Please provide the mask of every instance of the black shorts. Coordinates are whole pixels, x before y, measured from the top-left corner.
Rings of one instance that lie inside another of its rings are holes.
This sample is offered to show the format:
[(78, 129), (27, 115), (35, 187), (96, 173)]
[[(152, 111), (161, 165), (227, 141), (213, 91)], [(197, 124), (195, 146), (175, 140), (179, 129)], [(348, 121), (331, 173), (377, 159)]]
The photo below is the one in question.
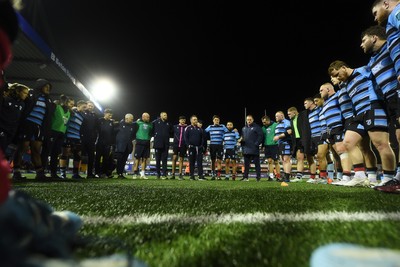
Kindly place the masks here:
[(279, 155), (292, 155), (292, 147), (290, 143), (281, 143), (278, 145)]
[(149, 158), (150, 156), (150, 142), (146, 143), (136, 143), (134, 154), (134, 156), (136, 159), (145, 158)]
[(296, 138), (295, 140), (295, 144), (291, 145), (295, 148), (293, 149), (294, 153), (297, 153), (297, 151), (301, 151), (299, 152), (304, 153), (304, 147), (300, 138)]
[(72, 138), (65, 138), (64, 140), (63, 147), (74, 147), (81, 146), (81, 141), (80, 139)]
[(180, 157), (186, 157), (187, 155), (187, 147), (184, 145), (180, 147), (173, 147), (173, 155), (178, 155)]
[(272, 159), (275, 161), (276, 160), (278, 160), (279, 156), (279, 149), (278, 145), (266, 145), (264, 148), (265, 159), (271, 158)]
[(341, 127), (337, 127), (329, 131), (329, 134), (327, 136), (328, 143), (332, 145), (336, 143), (342, 142), (344, 139), (344, 129)]
[(399, 130), (400, 126), (398, 119), (400, 115), (399, 113), (398, 106), (400, 105), (400, 101), (397, 95), (396, 93), (396, 95), (391, 97), (385, 101), (387, 115), (388, 117), (389, 125), (393, 127), (394, 126), (397, 130), (398, 128)]
[(223, 157), (224, 152), (223, 149), (223, 145), (221, 144), (210, 144), (210, 154), (211, 160), (219, 159), (220, 161)]
[(235, 149), (225, 149), (225, 154), (224, 152), (225, 160), (229, 159), (234, 160), (236, 160), (237, 156), (236, 151)]
[[(383, 108), (379, 103), (373, 103), (372, 105), (371, 103), (371, 108), (362, 114), (356, 116), (353, 120), (354, 123), (358, 123), (365, 127), (363, 129), (367, 132), (372, 131), (377, 131), (388, 132), (388, 121), (386, 112)], [(358, 126), (358, 129), (362, 128)]]
[(321, 138), (321, 136), (317, 136), (315, 137), (311, 137), (310, 150), (310, 155), (316, 155), (318, 152), (318, 147), (319, 145), (324, 143), (324, 142)]
[(20, 140), (25, 141), (43, 141), (44, 139), (43, 131), (42, 126), (27, 120), (25, 120), (20, 128), (20, 135), (19, 133)]
[(362, 118), (358, 118), (358, 120), (355, 116), (355, 118), (353, 118), (346, 120), (345, 127), (346, 132), (347, 130), (352, 131), (358, 133), (360, 136), (365, 137), (367, 134), (367, 130), (366, 132), (365, 128), (361, 122), (363, 121)]

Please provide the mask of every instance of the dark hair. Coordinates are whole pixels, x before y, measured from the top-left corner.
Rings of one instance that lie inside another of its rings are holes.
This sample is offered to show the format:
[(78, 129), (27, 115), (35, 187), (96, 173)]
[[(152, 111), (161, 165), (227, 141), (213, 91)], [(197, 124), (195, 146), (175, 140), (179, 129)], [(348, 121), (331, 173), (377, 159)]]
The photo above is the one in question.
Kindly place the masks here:
[(361, 38), (362, 38), (367, 35), (370, 36), (374, 36), (374, 35), (378, 37), (378, 38), (382, 40), (386, 40), (387, 38), (386, 28), (379, 25), (375, 25), (368, 28), (361, 33)]
[(179, 116), (179, 120), (184, 119), (186, 120), (186, 117), (184, 116)]
[(263, 120), (270, 120), (270, 117), (266, 115), (265, 115), (260, 119)]
[(349, 66), (344, 61), (338, 60), (336, 60), (331, 63), (330, 64), (328, 68), (328, 75), (331, 76), (332, 71), (337, 70), (338, 70), (342, 67), (344, 67), (348, 68)]
[(107, 108), (104, 110), (104, 114), (107, 113), (112, 114), (113, 113), (112, 110), (113, 109)]
[(68, 105), (67, 104), (70, 100), (71, 99), (67, 96), (63, 94), (60, 95), (60, 99), (59, 101), (60, 105), (64, 106)]
[(10, 85), (9, 84), (8, 91), (10, 96), (14, 98), (16, 98), (19, 93), (24, 90), (28, 90), (29, 93), (30, 88), (25, 85), (17, 83), (15, 83)]
[(322, 98), (320, 93), (316, 93), (318, 94), (314, 95), (313, 99), (320, 98)]

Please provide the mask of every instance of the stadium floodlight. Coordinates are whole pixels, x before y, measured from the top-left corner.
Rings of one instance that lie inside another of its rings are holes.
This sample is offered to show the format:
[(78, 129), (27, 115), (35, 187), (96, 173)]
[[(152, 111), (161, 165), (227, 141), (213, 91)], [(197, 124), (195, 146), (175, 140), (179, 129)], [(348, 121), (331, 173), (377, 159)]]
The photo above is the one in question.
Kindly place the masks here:
[(103, 78), (96, 80), (93, 84), (92, 89), (91, 87), (91, 92), (95, 99), (100, 102), (110, 102), (114, 97), (116, 89), (115, 83), (111, 80), (107, 78)]

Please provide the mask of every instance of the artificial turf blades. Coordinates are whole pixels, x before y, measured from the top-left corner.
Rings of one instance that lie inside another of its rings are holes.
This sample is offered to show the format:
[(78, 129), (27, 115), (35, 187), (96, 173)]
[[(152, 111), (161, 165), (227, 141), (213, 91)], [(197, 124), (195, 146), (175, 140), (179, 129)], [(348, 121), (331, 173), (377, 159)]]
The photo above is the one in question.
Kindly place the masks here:
[(15, 189), (26, 191), (31, 195), (50, 204), (56, 210), (70, 210), (83, 217), (84, 223), (79, 235), (91, 241), (75, 250), (76, 257), (83, 258), (130, 252), (137, 258), (145, 262), (150, 266), (309, 266), (310, 255), (318, 246), (333, 242), (350, 242), (368, 246), (400, 249), (400, 202), (399, 195), (382, 193), (368, 188), (352, 188), (327, 185), (317, 185), (305, 183), (294, 183), (282, 188), (278, 182), (268, 182), (263, 179), (257, 184), (253, 178), (250, 182), (230, 181), (197, 181), (157, 180), (153, 177), (147, 180), (89, 179), (91, 180), (42, 183), (31, 181), (13, 184)]

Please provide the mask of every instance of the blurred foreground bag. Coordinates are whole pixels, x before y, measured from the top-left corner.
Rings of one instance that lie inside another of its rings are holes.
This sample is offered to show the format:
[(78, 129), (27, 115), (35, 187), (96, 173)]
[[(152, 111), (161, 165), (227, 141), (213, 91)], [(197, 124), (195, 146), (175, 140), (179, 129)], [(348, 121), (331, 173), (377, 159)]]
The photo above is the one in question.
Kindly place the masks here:
[(73, 240), (82, 225), (82, 221), (78, 215), (68, 211), (56, 212), (47, 204), (35, 199), (23, 192), (11, 190), (7, 199), (0, 207), (0, 245), (0, 252), (1, 266), (24, 266), (24, 263), (31, 257), (37, 255), (48, 258), (69, 259), (72, 257), (72, 249)]

